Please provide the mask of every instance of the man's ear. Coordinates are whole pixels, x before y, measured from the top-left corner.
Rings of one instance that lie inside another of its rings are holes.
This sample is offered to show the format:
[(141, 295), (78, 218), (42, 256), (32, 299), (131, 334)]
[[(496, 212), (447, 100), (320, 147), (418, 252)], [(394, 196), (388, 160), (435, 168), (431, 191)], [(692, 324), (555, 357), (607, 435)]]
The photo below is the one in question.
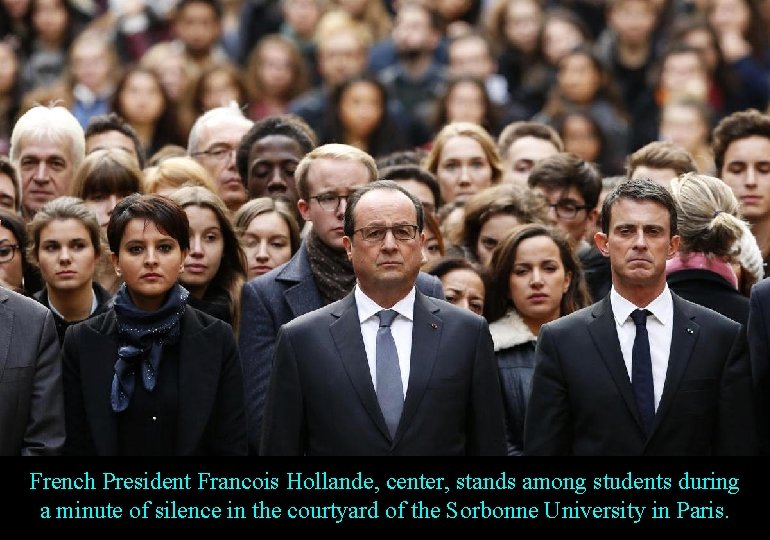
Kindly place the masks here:
[(311, 222), (309, 211), (309, 206), (308, 202), (303, 199), (299, 199), (297, 202), (297, 207), (304, 221)]
[(608, 235), (602, 232), (596, 232), (594, 236), (594, 242), (596, 246), (599, 250), (605, 257), (609, 257)]
[(347, 236), (343, 236), (342, 238), (343, 246), (346, 252), (347, 256), (349, 260), (352, 260), (352, 242), (351, 238)]
[(679, 250), (681, 242), (681, 237), (678, 235), (674, 235), (670, 240), (669, 250), (667, 254), (667, 259), (671, 259)]

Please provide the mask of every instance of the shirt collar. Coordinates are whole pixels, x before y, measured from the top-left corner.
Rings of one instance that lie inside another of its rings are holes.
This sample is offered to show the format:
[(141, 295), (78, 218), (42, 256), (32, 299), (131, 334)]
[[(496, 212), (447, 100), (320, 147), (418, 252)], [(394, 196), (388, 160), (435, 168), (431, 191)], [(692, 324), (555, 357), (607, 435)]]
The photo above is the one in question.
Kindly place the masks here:
[(643, 308), (635, 305), (620, 295), (613, 286), (610, 292), (610, 300), (615, 320), (617, 325), (621, 326), (629, 319), (632, 312), (637, 309), (645, 309), (649, 310), (656, 319), (665, 326), (672, 324), (673, 320), (673, 301), (670, 290), (666, 284), (659, 296)]
[[(354, 295), (356, 302), (360, 323), (362, 323), (372, 317), (377, 315), (380, 311), (387, 308), (380, 306), (363, 292), (357, 283), (354, 289)], [(413, 316), (415, 297), (415, 289), (413, 286), (408, 294), (394, 305), (391, 309), (395, 310), (400, 315), (413, 322)]]

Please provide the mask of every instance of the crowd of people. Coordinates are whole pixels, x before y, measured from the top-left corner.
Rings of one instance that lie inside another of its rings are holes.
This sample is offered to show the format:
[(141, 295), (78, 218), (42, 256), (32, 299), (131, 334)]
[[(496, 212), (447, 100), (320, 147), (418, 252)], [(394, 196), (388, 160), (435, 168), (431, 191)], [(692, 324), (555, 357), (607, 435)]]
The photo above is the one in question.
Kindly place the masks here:
[(364, 1), (336, 0), (107, 2), (95, 0), (0, 0), (0, 382), (0, 455), (770, 455), (770, 230), (770, 43), (760, 28), (770, 13), (752, 0), (627, 0), (547, 2), (532, 0), (434, 0)]

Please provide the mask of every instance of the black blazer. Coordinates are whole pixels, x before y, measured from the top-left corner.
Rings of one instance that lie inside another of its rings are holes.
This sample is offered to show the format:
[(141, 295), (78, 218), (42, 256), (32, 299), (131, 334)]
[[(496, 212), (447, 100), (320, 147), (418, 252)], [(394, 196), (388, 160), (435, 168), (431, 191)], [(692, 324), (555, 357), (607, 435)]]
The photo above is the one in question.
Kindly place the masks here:
[(770, 456), (770, 280), (764, 278), (752, 287), (750, 299), (750, 312), (748, 326), (748, 337), (755, 404), (757, 411), (757, 420), (761, 454)]
[(284, 325), (279, 334), (263, 422), (261, 455), (505, 455), (503, 407), (491, 337), (485, 319), (468, 311), (416, 291), (410, 373), (401, 422), (392, 440), (378, 404), (364, 346), (354, 294)]
[(725, 279), (715, 272), (704, 269), (684, 269), (672, 273), (667, 276), (667, 281), (670, 289), (679, 296), (690, 301), (713, 310), (743, 325), (747, 325), (749, 313), (749, 299), (743, 295)]
[(757, 443), (750, 394), (749, 364), (745, 341), (739, 324), (713, 311), (680, 298), (672, 292), (674, 313), (672, 341), (665, 383), (651, 434), (646, 437), (637, 409), (630, 380), (621, 352), (609, 296), (593, 305), (543, 326), (539, 335), (532, 392), (526, 415), (524, 447), (526, 455), (741, 455), (757, 453)]
[[(272, 368), (277, 335), (281, 326), (299, 316), (323, 307), (324, 303), (315, 281), (308, 257), (306, 245), (303, 241), (298, 251), (287, 263), (245, 283), (242, 292), (239, 349), (244, 373), (250, 453), (258, 453), (262, 424), (262, 416)], [(420, 272), (416, 281), (417, 289), (432, 297), (444, 299), (441, 281), (435, 276)]]
[[(247, 445), (242, 376), (235, 339), (231, 327), (221, 321), (187, 306), (181, 322), (180, 356), (178, 389), (179, 396), (176, 444), (176, 455), (246, 455)], [(67, 330), (63, 347), (66, 440), (65, 453), (72, 455), (117, 455), (117, 418), (110, 405), (110, 392), (118, 349), (116, 316), (113, 308), (104, 314), (72, 326)]]

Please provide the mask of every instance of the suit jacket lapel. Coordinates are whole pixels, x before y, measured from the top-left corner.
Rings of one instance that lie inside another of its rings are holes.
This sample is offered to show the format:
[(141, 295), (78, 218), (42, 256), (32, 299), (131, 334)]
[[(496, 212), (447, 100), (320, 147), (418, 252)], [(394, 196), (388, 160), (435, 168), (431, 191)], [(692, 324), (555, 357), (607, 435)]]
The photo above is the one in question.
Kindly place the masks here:
[(10, 346), (14, 321), (14, 312), (5, 305), (8, 295), (4, 291), (0, 290), (0, 381), (8, 358), (8, 353)]
[(699, 335), (699, 325), (694, 321), (695, 315), (691, 313), (684, 301), (672, 293), (673, 303), (673, 319), (671, 344), (665, 381), (661, 398), (655, 417), (653, 427), (654, 431), (670, 408), (691, 356)]
[(116, 318), (113, 310), (105, 319), (104, 324), (98, 330), (88, 327), (83, 330), (90, 332), (89, 340), (83, 340), (89, 344), (87, 354), (81, 355), (80, 373), (87, 417), (91, 419), (89, 424), (97, 454), (102, 455), (117, 455), (117, 432), (116, 415), (113, 411), (110, 402), (110, 397), (115, 365), (118, 351)]
[(213, 340), (207, 339), (209, 328), (202, 327), (194, 315), (192, 309), (188, 307), (182, 319), (182, 337), (179, 356), (179, 411), (184, 413), (178, 416), (176, 449), (179, 455), (189, 455), (194, 453), (201, 438), (209, 417), (208, 413), (212, 410), (218, 386), (210, 383), (219, 379), (221, 363), (210, 360), (218, 357), (218, 353), (212, 349)]
[(419, 291), (416, 291), (413, 317), (413, 324), (412, 345), (410, 363), (410, 372), (404, 408), (394, 442), (397, 443), (416, 412), (425, 392), (436, 361), (443, 328), (443, 321), (437, 314), (440, 310), (439, 305)]
[(630, 380), (620, 347), (609, 295), (593, 306), (592, 313), (594, 320), (588, 324), (588, 330), (600, 355), (616, 385), (630, 413), (635, 419), (640, 428), (645, 431), (639, 415)]
[(330, 326), (330, 331), (344, 367), (365, 409), (384, 436), (390, 438), (389, 431), (381, 411), (373, 384), (366, 353), (360, 328), (360, 323), (354, 293), (350, 293), (338, 303), (337, 307), (331, 315), (337, 318)]
[(324, 306), (313, 277), (307, 253), (307, 249), (303, 241), (303, 243), (295, 256), (286, 265), (275, 280), (294, 284), (284, 290), (284, 297), (291, 311), (294, 318)]

